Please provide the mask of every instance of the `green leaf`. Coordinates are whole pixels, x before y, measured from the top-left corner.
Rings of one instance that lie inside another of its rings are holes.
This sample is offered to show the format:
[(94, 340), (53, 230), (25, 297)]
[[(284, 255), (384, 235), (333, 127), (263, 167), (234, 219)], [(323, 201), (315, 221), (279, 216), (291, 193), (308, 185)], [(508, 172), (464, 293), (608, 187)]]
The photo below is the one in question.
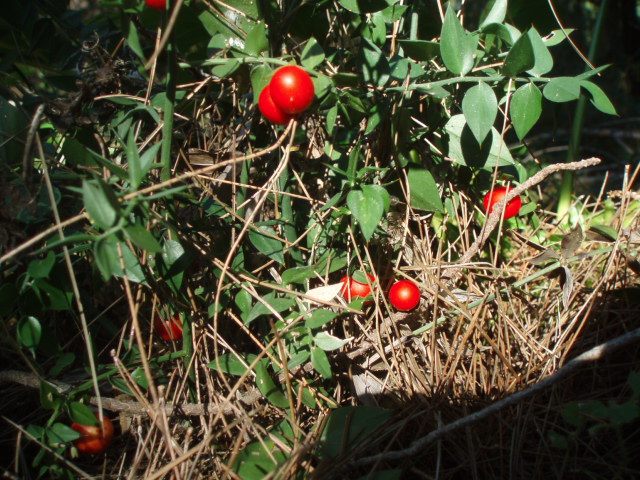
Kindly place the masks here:
[(420, 40), (400, 40), (400, 45), (408, 57), (418, 61), (428, 61), (433, 59), (440, 54), (440, 44), (436, 42)]
[(587, 80), (584, 80), (580, 82), (581, 87), (588, 91), (591, 96), (591, 103), (599, 110), (606, 114), (613, 115), (618, 115), (618, 114), (614, 106), (609, 99), (604, 91), (597, 85)]
[(73, 441), (80, 438), (81, 434), (73, 429), (69, 426), (63, 423), (55, 422), (46, 432), (49, 445), (56, 447)]
[(498, 105), (497, 100), (493, 91), (486, 83), (480, 82), (479, 84), (469, 89), (464, 96), (462, 103), (462, 110), (468, 125), (480, 145), (484, 140), (491, 130), (498, 112)]
[(279, 313), (289, 309), (296, 301), (290, 297), (276, 297), (276, 293), (272, 292), (261, 298), (273, 309), (271, 310), (261, 302), (256, 303), (249, 313), (245, 321), (246, 325), (262, 315), (273, 315), (272, 310)]
[(256, 224), (255, 229), (250, 229), (248, 235), (250, 242), (263, 254), (281, 264), (284, 264), (284, 248), (283, 243), (276, 238), (277, 234), (273, 228), (268, 226), (257, 226)]
[(522, 34), (511, 48), (505, 59), (502, 71), (504, 75), (512, 78), (516, 77), (519, 73), (532, 69), (535, 64), (535, 59), (533, 47), (530, 36), (527, 34)]
[(351, 341), (350, 339), (341, 339), (323, 331), (318, 333), (314, 337), (314, 342), (316, 346), (326, 351), (330, 351), (338, 349), (345, 345)]
[(82, 188), (84, 205), (91, 219), (101, 228), (106, 230), (114, 225), (120, 213), (120, 206), (114, 193), (102, 180), (98, 179), (92, 181), (83, 180)]
[(361, 40), (360, 50), (358, 54), (358, 61), (363, 80), (367, 83), (382, 87), (386, 84), (390, 76), (390, 67), (386, 57), (379, 47), (363, 36)]
[(42, 333), (42, 328), (39, 320), (31, 316), (22, 318), (18, 323), (17, 328), (17, 339), (19, 344), (24, 348), (28, 349), (33, 352), (40, 342)]
[(93, 246), (95, 263), (104, 281), (106, 281), (119, 272), (122, 273), (122, 269), (121, 269), (116, 245), (111, 238), (103, 238), (94, 243), (94, 248)]
[(325, 57), (324, 51), (321, 46), (314, 37), (310, 37), (305, 46), (301, 54), (300, 60), (303, 66), (308, 69), (313, 69), (319, 65), (324, 61)]
[(465, 75), (471, 70), (474, 64), (474, 56), (477, 43), (477, 37), (468, 34), (463, 27), (451, 6), (449, 5), (446, 13), (444, 22), (441, 31), (440, 52), (443, 62), (448, 70), (457, 75)]
[(33, 278), (47, 278), (53, 267), (55, 263), (55, 255), (53, 251), (50, 251), (45, 258), (41, 259), (32, 260), (29, 264), (27, 271), (29, 275)]
[(482, 28), (482, 32), (486, 34), (492, 34), (497, 36), (509, 45), (513, 45), (522, 35), (520, 31), (516, 28), (509, 24), (505, 24), (489, 23)]
[(45, 381), (40, 381), (40, 402), (43, 408), (52, 410), (57, 408), (64, 402), (61, 396), (53, 385)]
[(549, 47), (554, 46), (559, 44), (567, 38), (576, 29), (564, 29), (564, 31), (561, 29), (551, 31), (547, 36), (545, 36), (543, 40), (545, 44)]
[(228, 353), (230, 354), (225, 354), (219, 355), (219, 363), (214, 361), (206, 365), (207, 367), (227, 374), (240, 376), (246, 373), (247, 367), (258, 357), (254, 354), (242, 354), (242, 360), (235, 354)]
[(571, 77), (558, 77), (550, 80), (544, 87), (543, 92), (544, 97), (553, 102), (559, 103), (572, 101), (578, 99), (580, 95), (580, 88), (581, 82), (579, 79)]
[(554, 63), (553, 58), (543, 40), (534, 26), (526, 33), (530, 40), (534, 56), (534, 66), (526, 72), (533, 76), (542, 76), (552, 70)]
[(268, 436), (246, 446), (243, 450), (238, 453), (233, 466), (238, 478), (245, 480), (261, 480), (270, 474), (277, 474), (279, 467), (287, 461), (295, 435), (287, 420), (283, 420), (272, 429), (270, 429)]
[(618, 235), (617, 230), (607, 225), (596, 224), (590, 226), (589, 231), (593, 231), (600, 235), (604, 236), (607, 240), (612, 241), (616, 241)]
[(277, 386), (269, 374), (266, 361), (261, 361), (255, 366), (256, 380), (256, 384), (259, 391), (275, 406), (283, 408), (287, 408), (290, 406), (287, 398), (281, 390)]
[(485, 7), (481, 15), (480, 29), (489, 24), (495, 23), (500, 25), (504, 20), (506, 15), (508, 0), (490, 0)]
[(322, 309), (318, 309), (313, 312), (310, 318), (305, 321), (305, 326), (311, 328), (317, 328), (326, 324), (332, 321), (338, 314), (330, 310)]
[(537, 86), (532, 83), (528, 83), (518, 88), (512, 97), (510, 107), (510, 115), (516, 134), (521, 141), (537, 122), (542, 112), (542, 95)]
[(99, 426), (99, 422), (97, 417), (95, 413), (86, 405), (82, 403), (78, 402), (71, 402), (69, 405), (69, 415), (72, 421), (79, 424), (89, 426)]
[(182, 245), (178, 241), (172, 240), (166, 240), (161, 256), (162, 263), (160, 270), (165, 281), (173, 288), (177, 291), (179, 290), (183, 280), (184, 275), (184, 271), (187, 267), (189, 263), (189, 256)]
[(353, 215), (358, 221), (361, 229), (366, 241), (369, 241), (385, 212), (385, 200), (376, 189), (367, 188), (364, 185), (362, 190), (352, 190), (347, 197), (347, 204)]
[(338, 3), (344, 8), (356, 14), (371, 13), (382, 10), (388, 7), (389, 3), (385, 0), (368, 0), (364, 1), (360, 0), (339, 0)]
[(427, 169), (419, 168), (410, 168), (407, 175), (410, 189), (410, 203), (412, 208), (432, 212), (444, 212), (444, 208), (437, 185), (432, 175)]
[(471, 131), (466, 124), (466, 120), (462, 114), (452, 116), (445, 126), (445, 130), (449, 137), (448, 150), (448, 156), (454, 160), (465, 165), (482, 168), (494, 168), (497, 164), (500, 166), (513, 165), (514, 162), (508, 148), (495, 128), (491, 128), (491, 136), (486, 138), (481, 149)]
[(253, 99), (254, 105), (258, 105), (259, 95), (267, 84), (269, 83), (273, 74), (274, 73), (272, 69), (265, 65), (260, 65), (253, 68), (250, 74), (251, 82), (253, 93)]
[(160, 253), (163, 249), (159, 242), (155, 238), (151, 232), (141, 225), (133, 224), (124, 228), (127, 235), (133, 242), (136, 246), (148, 252), (155, 253)]
[[(131, 281), (142, 284), (146, 284), (145, 275), (139, 260), (126, 243), (120, 242), (120, 246), (122, 250), (122, 255), (125, 267), (124, 271), (122, 270), (119, 258), (117, 261), (112, 267), (116, 276), (121, 277), (126, 276)], [(117, 248), (115, 244), (113, 248)]]
[(323, 377), (329, 379), (333, 377), (330, 363), (327, 355), (324, 350), (316, 347), (311, 349), (311, 361), (314, 368)]
[(137, 145), (135, 141), (135, 131), (132, 129), (129, 134), (126, 146), (126, 152), (129, 169), (129, 178), (133, 191), (137, 190), (141, 182), (143, 175), (142, 167)]
[(331, 413), (321, 436), (321, 450), (323, 455), (329, 458), (336, 458), (355, 450), (357, 446), (367, 440), (371, 439), (374, 432), (393, 417), (393, 411), (373, 406), (350, 406), (335, 409)]
[(249, 55), (258, 56), (269, 48), (269, 44), (266, 32), (266, 28), (264, 22), (256, 22), (248, 33), (245, 40), (245, 46), (244, 51)]

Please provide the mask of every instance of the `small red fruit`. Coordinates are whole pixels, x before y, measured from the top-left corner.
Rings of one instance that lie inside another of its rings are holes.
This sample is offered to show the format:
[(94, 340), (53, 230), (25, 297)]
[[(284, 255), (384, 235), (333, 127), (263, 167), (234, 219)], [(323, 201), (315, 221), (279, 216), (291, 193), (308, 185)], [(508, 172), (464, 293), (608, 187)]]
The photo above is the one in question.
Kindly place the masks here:
[(389, 291), (389, 301), (395, 308), (401, 311), (409, 311), (417, 307), (420, 302), (420, 291), (417, 285), (410, 280), (400, 280), (392, 285), (391, 289)]
[(284, 112), (293, 115), (301, 113), (309, 107), (313, 101), (315, 92), (313, 83), (308, 73), (302, 69), (296, 66), (291, 65), (279, 68), (273, 76), (270, 84), (271, 88), (271, 95), (275, 104)]
[(156, 10), (163, 11), (167, 9), (167, 1), (165, 0), (145, 0), (148, 7)]
[(272, 123), (283, 125), (287, 125), (294, 116), (286, 113), (275, 104), (271, 95), (271, 85), (265, 86), (260, 94), (258, 104), (260, 110), (264, 117)]
[(114, 425), (108, 417), (104, 416), (101, 426), (89, 426), (76, 423), (72, 423), (71, 428), (81, 434), (82, 436), (74, 441), (74, 444), (79, 451), (84, 454), (93, 455), (101, 453), (105, 451), (111, 443), (114, 433)]
[(163, 319), (157, 316), (154, 321), (154, 326), (157, 332), (161, 338), (168, 341), (173, 340), (178, 340), (182, 338), (182, 325), (178, 314), (174, 314), (170, 319)]
[[(351, 301), (355, 297), (367, 297), (371, 292), (371, 287), (366, 283), (361, 283), (348, 276), (344, 276), (341, 280), (343, 284), (341, 291), (342, 294), (347, 301)], [(372, 284), (376, 281), (373, 275), (366, 273)]]
[[(504, 198), (505, 195), (512, 189), (505, 187), (498, 187), (486, 194), (483, 201), (483, 205), (487, 215), (491, 213), (495, 205)], [(520, 196), (516, 196), (507, 203), (504, 214), (504, 218), (507, 219), (511, 218), (517, 215), (522, 205), (522, 201)]]

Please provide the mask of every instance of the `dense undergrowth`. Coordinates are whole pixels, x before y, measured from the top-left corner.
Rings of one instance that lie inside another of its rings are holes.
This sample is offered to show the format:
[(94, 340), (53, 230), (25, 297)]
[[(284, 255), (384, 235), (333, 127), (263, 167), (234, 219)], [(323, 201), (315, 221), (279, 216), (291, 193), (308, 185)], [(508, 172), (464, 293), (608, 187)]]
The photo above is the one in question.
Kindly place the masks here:
[[(617, 110), (599, 85), (611, 71), (581, 58), (570, 27), (533, 14), (523, 1), (483, 3), (375, 1), (184, 1), (165, 15), (132, 0), (100, 2), (9, 1), (1, 15), (0, 150), (0, 314), (2, 321), (2, 451), (4, 473), (10, 478), (378, 478), (631, 478), (639, 458), (640, 381), (637, 358), (639, 197), (634, 189), (639, 138), (624, 116), (611, 121)], [(313, 107), (287, 126), (274, 126), (261, 117), (256, 100), (276, 68), (295, 62), (312, 74), (316, 95)], [(91, 421), (88, 404), (117, 423), (116, 437), (104, 454), (78, 457), (71, 422)], [(482, 196), (495, 185), (512, 185), (525, 203), (515, 218), (485, 215)], [(395, 279), (410, 278), (420, 286), (422, 301), (414, 312), (397, 312), (385, 294)], [(339, 290), (345, 273), (367, 283), (365, 272), (374, 275), (372, 298), (345, 301)], [(180, 340), (163, 339), (154, 324), (175, 317), (183, 326)], [(596, 41), (604, 13), (620, 8), (586, 1)], [(580, 117), (604, 113), (580, 143)], [(570, 360), (600, 344), (614, 341), (581, 364)], [(555, 201), (568, 187), (571, 203), (558, 211)], [(590, 99), (591, 105), (567, 120), (567, 113)], [(596, 145), (590, 141), (607, 129), (615, 132)]]

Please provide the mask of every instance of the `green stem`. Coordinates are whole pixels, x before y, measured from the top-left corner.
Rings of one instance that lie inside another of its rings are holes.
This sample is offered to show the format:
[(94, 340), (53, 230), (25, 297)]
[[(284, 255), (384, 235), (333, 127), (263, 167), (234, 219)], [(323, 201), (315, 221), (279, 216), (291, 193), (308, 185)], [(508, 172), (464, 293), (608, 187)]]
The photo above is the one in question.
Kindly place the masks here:
[[(580, 146), (585, 117), (585, 112), (587, 99), (583, 94), (579, 99), (576, 107), (566, 161), (567, 163), (576, 161)], [(575, 171), (564, 171), (559, 197), (557, 212), (558, 220), (566, 215), (571, 205), (574, 191), (574, 185)], [(602, 29), (604, 13), (606, 11), (608, 0), (603, 0), (599, 9), (588, 54), (588, 60), (592, 65), (596, 56)]]
[(161, 151), (161, 163), (162, 167), (161, 174), (161, 181), (166, 181), (170, 179), (171, 173), (171, 152), (175, 97), (176, 63), (173, 34), (171, 34), (166, 50), (168, 57), (168, 65), (166, 81), (166, 97), (163, 112), (163, 120), (164, 120), (162, 133), (163, 137)]

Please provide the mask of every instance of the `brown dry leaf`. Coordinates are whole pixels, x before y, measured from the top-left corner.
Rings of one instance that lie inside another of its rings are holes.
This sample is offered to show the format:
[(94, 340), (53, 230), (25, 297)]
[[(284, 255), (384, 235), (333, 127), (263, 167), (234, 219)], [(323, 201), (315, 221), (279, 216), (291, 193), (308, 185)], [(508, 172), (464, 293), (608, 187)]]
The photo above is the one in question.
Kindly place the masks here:
[(338, 294), (341, 290), (343, 286), (342, 282), (338, 283), (314, 288), (306, 292), (306, 296), (313, 297), (313, 299), (305, 298), (304, 301), (315, 301), (318, 303), (324, 303), (331, 302)]
[(580, 246), (584, 238), (584, 234), (580, 225), (577, 225), (573, 230), (563, 237), (561, 244), (561, 250), (562, 256), (566, 259), (572, 257)]
[(545, 249), (544, 251), (536, 256), (529, 260), (530, 263), (534, 265), (540, 265), (552, 259), (556, 260), (560, 258), (560, 255), (552, 249)]

